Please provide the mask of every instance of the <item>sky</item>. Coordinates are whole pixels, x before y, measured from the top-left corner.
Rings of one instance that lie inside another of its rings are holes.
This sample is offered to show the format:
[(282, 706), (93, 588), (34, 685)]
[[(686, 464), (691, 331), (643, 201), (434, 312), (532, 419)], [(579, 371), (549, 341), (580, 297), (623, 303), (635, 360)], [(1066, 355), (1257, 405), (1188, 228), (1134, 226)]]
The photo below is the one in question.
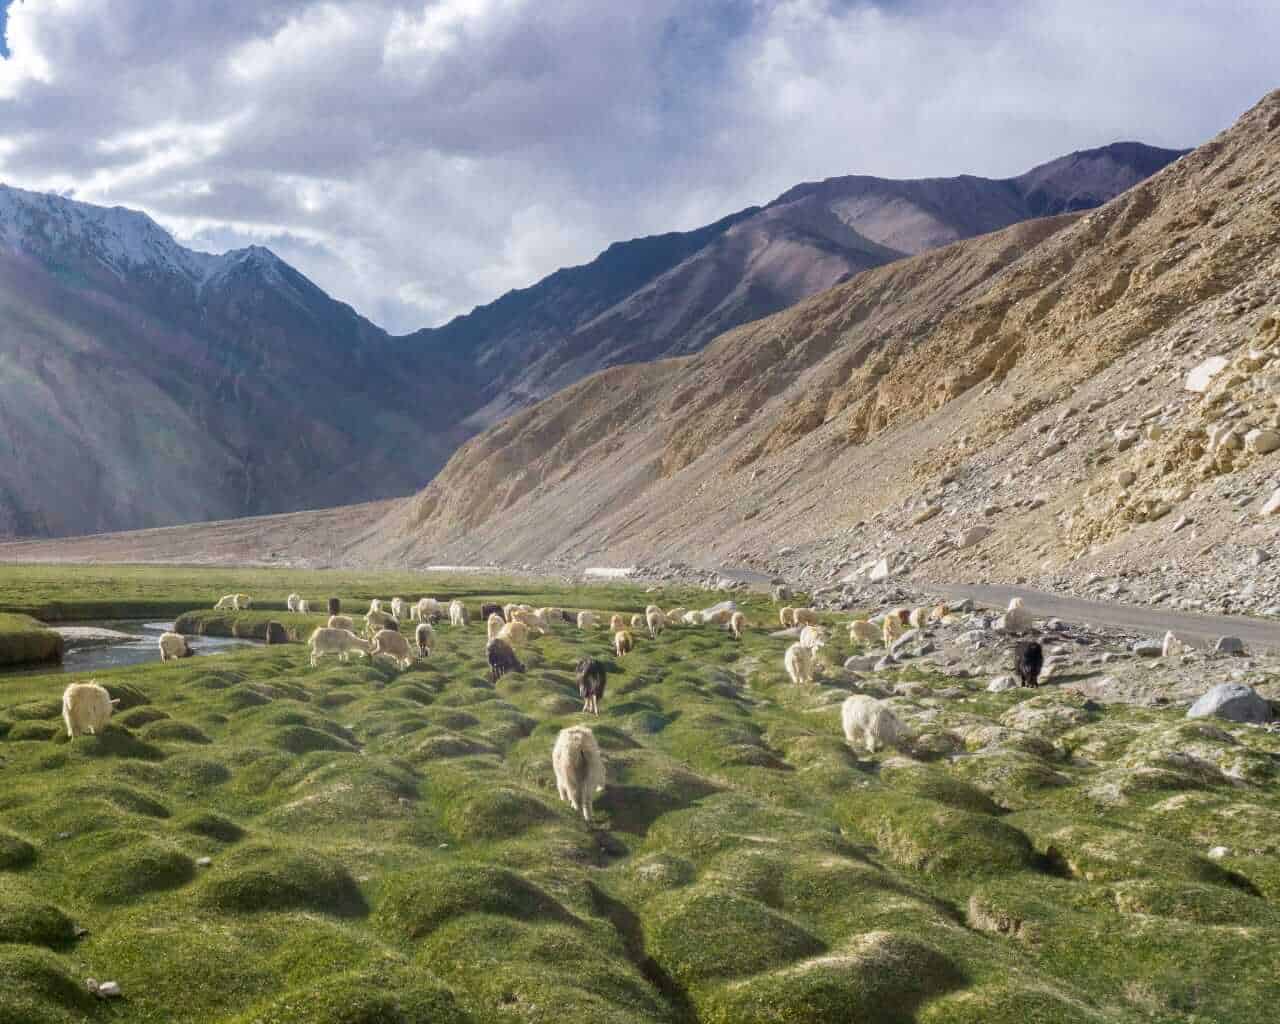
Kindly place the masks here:
[(438, 323), (564, 266), (587, 261), (614, 240), (699, 226), (745, 206), (768, 201), (798, 182), (854, 173), (899, 177), (1014, 174), (1073, 150), (1129, 138), (1167, 147), (1192, 147), (1212, 137), (1279, 83), (1280, 3), (1270, 0), (518, 0), (0, 0), (5, 42), (0, 58), (0, 182), (144, 210), (189, 245), (211, 251), (266, 244), (334, 295), (397, 334)]

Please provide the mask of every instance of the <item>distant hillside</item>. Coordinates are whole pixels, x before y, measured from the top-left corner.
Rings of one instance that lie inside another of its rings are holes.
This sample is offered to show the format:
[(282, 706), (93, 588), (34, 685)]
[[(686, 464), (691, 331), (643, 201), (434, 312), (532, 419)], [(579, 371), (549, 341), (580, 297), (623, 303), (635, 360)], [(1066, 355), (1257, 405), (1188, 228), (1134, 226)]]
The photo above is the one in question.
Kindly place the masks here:
[[(1187, 558), (1188, 574), (1210, 537), (1225, 545), (1274, 543), (1274, 523), (1257, 510), (1279, 481), (1277, 371), (1280, 366), (1280, 96), (1277, 91), (1215, 139), (1095, 211), (1035, 220), (880, 267), (783, 312), (729, 331), (696, 355), (601, 371), (470, 440), (419, 496), (398, 506), (349, 553), (363, 562), (527, 561), (623, 565), (669, 556), (701, 564), (771, 565), (779, 548), (804, 550), (807, 563), (847, 572), (882, 557), (935, 574), (1002, 579), (1055, 571), (1074, 560)], [(1047, 207), (1089, 203), (1095, 194), (1070, 182), (1081, 165), (1115, 181), (1109, 156), (1079, 154), (1004, 185), (969, 182), (970, 196), (1024, 195)], [(874, 220), (875, 203), (857, 201), (855, 224), (883, 240), (927, 247), (940, 239), (942, 217), (920, 218), (909, 234)], [(782, 205), (819, 198), (828, 209), (859, 194), (865, 178), (800, 187)], [(1207, 356), (1221, 354), (1230, 365), (1205, 399), (1183, 387), (1187, 372)], [(934, 182), (894, 186), (917, 211), (933, 204)], [(967, 205), (972, 230), (993, 207), (984, 199)]]
[(64, 536), (320, 508), (410, 494), (428, 482), (462, 442), (485, 426), (605, 367), (696, 352), (725, 330), (785, 308), (856, 274), (929, 248), (1034, 216), (1103, 202), (1178, 154), (1128, 142), (1066, 157), (1003, 183), (970, 177), (907, 182), (855, 177), (799, 186), (766, 207), (747, 209), (701, 229), (615, 244), (588, 265), (565, 269), (440, 328), (393, 339), (267, 250), (255, 247), (217, 256), (185, 249), (145, 215), (0, 186), (0, 452), (0, 536)]

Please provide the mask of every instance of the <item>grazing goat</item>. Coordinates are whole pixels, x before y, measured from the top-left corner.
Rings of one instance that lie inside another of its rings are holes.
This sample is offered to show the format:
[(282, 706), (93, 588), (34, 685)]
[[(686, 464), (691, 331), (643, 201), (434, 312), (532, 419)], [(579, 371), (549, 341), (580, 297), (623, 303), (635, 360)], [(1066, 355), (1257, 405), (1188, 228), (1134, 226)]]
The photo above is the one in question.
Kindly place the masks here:
[(495, 638), (488, 641), (486, 648), (486, 654), (490, 670), (491, 681), (495, 683), (508, 672), (525, 673), (525, 667), (518, 659), (513, 648), (505, 639)]
[(67, 686), (63, 695), (63, 718), (70, 738), (86, 734), (98, 735), (105, 727), (119, 701), (111, 699), (107, 690), (93, 680), (87, 683), (74, 683)]
[(1015, 653), (1015, 668), (1022, 687), (1038, 688), (1038, 680), (1043, 667), (1044, 657), (1042, 646), (1038, 641), (1022, 641), (1017, 646)]
[(625, 618), (621, 615), (616, 613), (611, 616), (609, 627), (610, 631), (614, 633), (627, 629)]
[(354, 623), (351, 617), (343, 615), (331, 615), (327, 623), (327, 627), (333, 629), (340, 629), (354, 632)]
[(405, 603), (401, 597), (393, 597), (391, 600), (391, 613), (394, 618), (399, 619), (404, 619)]
[(615, 655), (620, 658), (633, 650), (635, 641), (632, 633), (626, 629), (615, 632), (614, 639)]
[(912, 609), (909, 615), (908, 623), (912, 628), (921, 629), (927, 625), (929, 620), (929, 609), (923, 606)]
[(180, 634), (173, 632), (164, 632), (159, 639), (159, 649), (162, 662), (181, 659), (190, 656), (192, 652), (184, 637)]
[(370, 601), (369, 609), (369, 613), (380, 612), (382, 611), (382, 600), (375, 598)]
[(543, 631), (519, 621), (509, 621), (498, 631), (497, 637), (506, 640), (514, 646), (525, 646), (536, 632), (540, 634)]
[(311, 612), (310, 602), (304, 599), (298, 601), (296, 605), (296, 611), (300, 614), (310, 614)]
[(704, 618), (703, 613), (698, 610), (691, 610), (684, 613), (682, 620), (685, 625), (699, 625), (703, 624)]
[(497, 615), (504, 623), (506, 620), (501, 605), (494, 603), (486, 603), (481, 605), (480, 614), (481, 619), (488, 621), (492, 615)]
[(667, 618), (660, 609), (652, 607), (645, 613), (645, 620), (651, 639), (655, 639), (658, 634), (664, 629), (667, 624)]
[(794, 608), (792, 614), (792, 625), (796, 626), (813, 625), (818, 625), (819, 621), (819, 615), (816, 609), (812, 608)]
[(495, 639), (506, 625), (505, 619), (499, 613), (492, 613), (487, 617), (486, 626), (487, 639), (491, 640)]
[(415, 660), (408, 641), (397, 629), (382, 629), (375, 634), (372, 641), (370, 651), (372, 657), (387, 657), (393, 660), (401, 670), (409, 668)]
[(288, 595), (286, 603), (288, 611), (292, 612), (296, 612), (298, 603), (301, 599), (300, 595), (296, 593), (292, 593)]
[(584, 699), (583, 712), (599, 715), (599, 701), (605, 691), (607, 671), (603, 663), (591, 657), (587, 657), (580, 660), (576, 666), (579, 694)]
[(310, 663), (312, 667), (316, 667), (320, 657), (327, 655), (337, 655), (340, 661), (344, 662), (348, 661), (350, 652), (354, 650), (367, 656), (370, 652), (371, 642), (361, 638), (351, 631), (335, 628), (322, 627), (315, 630), (308, 641), (311, 648)]
[(646, 615), (636, 614), (630, 618), (630, 629), (633, 631), (639, 631), (647, 628)]
[(678, 607), (670, 610), (666, 613), (667, 624), (671, 626), (677, 626), (682, 624), (686, 609), (682, 607)]
[(372, 638), (373, 634), (382, 629), (388, 629), (399, 630), (399, 623), (397, 619), (385, 612), (371, 611), (366, 616), (366, 637)]
[(841, 711), (843, 731), (848, 742), (855, 745), (861, 742), (869, 753), (875, 753), (880, 746), (898, 746), (907, 735), (906, 729), (889, 707), (874, 698), (864, 695), (854, 695), (844, 700)]
[(738, 640), (742, 640), (742, 631), (745, 627), (746, 623), (746, 619), (745, 614), (739, 611), (735, 611), (729, 621), (729, 628), (734, 638)]
[(595, 614), (589, 611), (580, 611), (577, 617), (577, 627), (584, 630), (594, 628), (596, 624), (596, 618)]
[(573, 726), (560, 731), (551, 754), (560, 799), (570, 803), (575, 811), (580, 811), (587, 822), (591, 822), (594, 796), (597, 790), (603, 789), (605, 781), (604, 765), (592, 730), (585, 726)]
[(878, 641), (882, 636), (882, 630), (866, 620), (854, 620), (849, 623), (849, 638), (851, 643), (866, 643)]
[(783, 628), (790, 628), (796, 624), (794, 620), (795, 608), (788, 606), (783, 606), (779, 612), (779, 617), (780, 623)]
[(703, 622), (716, 625), (727, 625), (731, 619), (735, 609), (729, 608), (721, 608), (716, 611), (709, 613), (703, 613)]
[(806, 624), (801, 630), (798, 642), (803, 646), (811, 650), (816, 651), (825, 646), (827, 638), (826, 631), (820, 627)]
[(434, 642), (434, 631), (432, 627), (429, 623), (420, 623), (415, 630), (415, 641), (421, 657), (427, 657), (430, 653), (430, 649)]
[(814, 654), (812, 650), (797, 642), (791, 645), (784, 654), (784, 666), (793, 683), (799, 685), (812, 682), (814, 670)]
[(897, 614), (891, 613), (886, 615), (883, 621), (882, 631), (883, 643), (886, 648), (891, 647), (895, 641), (904, 631), (901, 618)]
[(459, 600), (452, 600), (449, 606), (450, 625), (464, 627), (468, 624), (468, 614), (465, 605)]

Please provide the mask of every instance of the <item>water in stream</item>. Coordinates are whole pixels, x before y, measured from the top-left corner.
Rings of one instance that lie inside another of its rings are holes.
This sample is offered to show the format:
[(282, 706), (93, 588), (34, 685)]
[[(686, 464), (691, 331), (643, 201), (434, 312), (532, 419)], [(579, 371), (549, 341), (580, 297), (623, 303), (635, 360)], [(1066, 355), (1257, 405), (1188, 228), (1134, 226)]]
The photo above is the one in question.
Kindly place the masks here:
[[(137, 638), (108, 644), (98, 641), (83, 642), (69, 637), (61, 668), (62, 671), (80, 673), (159, 661), (158, 637), (174, 627), (172, 622), (113, 621), (75, 624), (124, 633)], [(249, 646), (262, 646), (258, 641), (234, 638), (197, 636), (186, 638), (195, 656), (209, 656)], [(56, 666), (45, 666), (38, 671), (56, 671)]]

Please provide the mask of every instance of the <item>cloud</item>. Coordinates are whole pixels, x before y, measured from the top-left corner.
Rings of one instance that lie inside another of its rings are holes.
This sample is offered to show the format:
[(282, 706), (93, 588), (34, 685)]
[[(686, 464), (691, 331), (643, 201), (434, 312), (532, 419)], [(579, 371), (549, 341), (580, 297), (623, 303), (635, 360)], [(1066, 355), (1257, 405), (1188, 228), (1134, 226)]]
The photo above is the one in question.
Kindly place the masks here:
[(584, 262), (614, 239), (694, 226), (771, 197), (798, 181), (848, 173), (918, 176), (970, 173), (1009, 175), (1068, 151), (1128, 137), (1175, 147), (1203, 142), (1274, 86), (1271, 58), (1280, 42), (1280, 11), (1271, 0), (1240, 0), (1226, 13), (1204, 3), (1091, 0), (985, 0), (963, 6), (935, 0), (714, 0), (603, 4), (596, 0), (267, 0), (252, 4), (209, 4), (203, 0), (24, 0), (8, 7), (7, 58), (0, 60), (0, 180), (144, 209), (185, 241), (208, 248), (267, 243), (337, 297), (396, 332), (438, 322), (569, 263)]

